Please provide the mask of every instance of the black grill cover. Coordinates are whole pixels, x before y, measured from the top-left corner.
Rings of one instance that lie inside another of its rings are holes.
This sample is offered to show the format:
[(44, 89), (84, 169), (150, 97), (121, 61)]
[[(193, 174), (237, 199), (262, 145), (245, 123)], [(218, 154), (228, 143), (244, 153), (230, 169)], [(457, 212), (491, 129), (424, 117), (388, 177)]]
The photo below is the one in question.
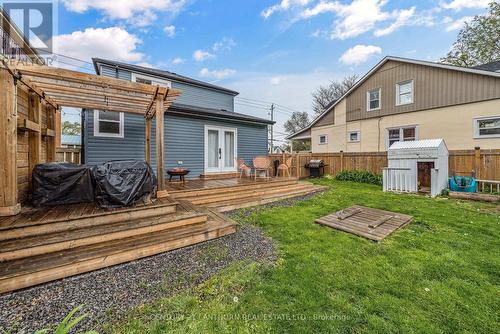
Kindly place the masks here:
[(92, 170), (95, 182), (95, 199), (100, 207), (111, 208), (127, 206), (142, 198), (146, 194), (154, 193), (156, 186), (156, 178), (151, 167), (146, 162), (137, 160), (125, 160), (121, 161), (111, 161), (98, 165), (94, 166)]
[(70, 163), (46, 163), (36, 165), (33, 170), (32, 175), (33, 192), (32, 201), (34, 206), (68, 204), (87, 202), (92, 202), (94, 199), (94, 188), (92, 180), (92, 175), (90, 167), (83, 165), (78, 165)]

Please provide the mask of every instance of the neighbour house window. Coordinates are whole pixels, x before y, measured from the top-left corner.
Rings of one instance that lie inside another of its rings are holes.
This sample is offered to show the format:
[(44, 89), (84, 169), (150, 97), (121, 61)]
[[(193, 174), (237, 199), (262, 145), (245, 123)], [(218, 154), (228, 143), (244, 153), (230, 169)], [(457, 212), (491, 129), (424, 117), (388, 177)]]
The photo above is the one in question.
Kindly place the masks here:
[(377, 110), (380, 109), (381, 105), (381, 90), (382, 89), (378, 88), (377, 89), (371, 90), (367, 92), (367, 111)]
[(500, 116), (495, 117), (479, 118), (474, 120), (474, 137), (477, 138), (500, 137)]
[(113, 137), (124, 138), (124, 116), (123, 112), (119, 112), (101, 111), (96, 110), (94, 113), (94, 136), (109, 137)]
[(402, 105), (409, 104), (413, 103), (413, 80), (409, 80), (396, 84), (396, 105)]
[(360, 139), (360, 132), (358, 131), (351, 131), (353, 132), (348, 132), (348, 141), (351, 142), (358, 142)]
[(319, 138), (319, 144), (327, 144), (327, 135), (320, 135)]
[(417, 139), (417, 130), (416, 126), (410, 126), (412, 127), (408, 127), (394, 128), (388, 129), (388, 146), (386, 147), (390, 147), (393, 143), (401, 141), (413, 141)]

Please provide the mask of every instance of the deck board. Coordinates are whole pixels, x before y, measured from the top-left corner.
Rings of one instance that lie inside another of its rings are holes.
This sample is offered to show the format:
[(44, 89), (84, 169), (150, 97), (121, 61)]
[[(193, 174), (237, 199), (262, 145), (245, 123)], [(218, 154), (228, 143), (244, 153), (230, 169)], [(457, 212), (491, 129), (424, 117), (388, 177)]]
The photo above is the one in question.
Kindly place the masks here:
[(364, 237), (377, 242), (381, 241), (395, 231), (405, 226), (412, 221), (413, 217), (408, 215), (366, 207), (356, 205), (320, 218), (315, 221), (316, 223), (328, 226), (332, 228)]

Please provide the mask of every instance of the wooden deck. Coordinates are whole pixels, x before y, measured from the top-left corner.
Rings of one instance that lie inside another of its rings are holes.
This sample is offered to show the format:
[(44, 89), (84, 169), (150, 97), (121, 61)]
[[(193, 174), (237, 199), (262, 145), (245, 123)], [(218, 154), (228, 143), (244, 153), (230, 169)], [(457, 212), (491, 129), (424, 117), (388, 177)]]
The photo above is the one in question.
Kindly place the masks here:
[(167, 191), (171, 194), (187, 191), (209, 189), (216, 189), (233, 187), (250, 185), (273, 184), (281, 182), (296, 182), (297, 178), (257, 178), (257, 179), (246, 177), (242, 178), (236, 177), (231, 178), (215, 179), (187, 179), (185, 184), (178, 181), (166, 182)]
[(93, 203), (54, 206), (46, 208), (35, 208), (25, 207), (19, 215), (8, 217), (0, 217), (0, 293), (4, 293), (114, 265), (220, 237), (236, 232), (236, 223), (221, 213), (229, 210), (258, 205), (321, 191), (325, 188), (309, 183), (287, 178), (265, 179), (250, 179), (228, 178), (219, 180), (189, 180), (184, 184), (177, 182), (167, 183), (170, 196), (147, 203), (139, 203), (132, 207), (112, 209), (101, 209)]
[(222, 212), (265, 204), (289, 198), (302, 196), (325, 190), (325, 187), (314, 185), (308, 182), (300, 182), (294, 178), (272, 178), (268, 179), (238, 178), (231, 179), (209, 180), (190, 180), (185, 183), (169, 184), (169, 192), (175, 200), (185, 200), (196, 205), (212, 208)]
[(220, 237), (236, 232), (236, 224), (228, 218), (207, 208), (198, 207), (186, 201), (175, 201), (170, 198), (159, 199), (148, 205), (140, 204), (134, 207), (109, 210), (99, 208), (92, 204), (57, 206), (47, 209), (26, 208), (18, 216), (0, 218), (0, 294), (66, 277), (145, 257)]
[(367, 238), (371, 240), (379, 242), (398, 229), (410, 223), (413, 218), (412, 216), (397, 213), (383, 210), (370, 208), (356, 205), (351, 207), (326, 216), (316, 220), (316, 223), (330, 227)]

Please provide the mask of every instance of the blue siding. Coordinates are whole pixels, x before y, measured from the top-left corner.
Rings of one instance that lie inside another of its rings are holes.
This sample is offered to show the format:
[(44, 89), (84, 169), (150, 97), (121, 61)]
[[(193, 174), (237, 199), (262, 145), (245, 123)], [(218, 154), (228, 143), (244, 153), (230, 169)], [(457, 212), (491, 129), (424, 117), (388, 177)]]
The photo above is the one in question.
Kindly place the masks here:
[[(267, 154), (267, 126), (256, 124), (186, 117), (168, 114), (165, 114), (165, 156), (167, 169), (177, 167), (177, 161), (183, 161), (183, 166), (191, 170), (189, 177), (198, 177), (204, 170), (204, 126), (208, 125), (237, 128), (237, 143), (238, 155), (250, 164), (253, 157)], [(112, 159), (144, 159), (144, 118), (139, 115), (125, 115), (125, 138), (93, 137), (93, 112), (89, 111), (86, 115), (85, 140), (85, 155), (86, 163), (91, 164), (101, 163)], [(153, 119), (152, 132), (152, 166), (156, 170), (155, 143), (155, 123)]]
[[(234, 97), (230, 94), (225, 93), (180, 82), (179, 82), (168, 79), (172, 84), (172, 88), (176, 88), (182, 90), (182, 94), (176, 99), (176, 103), (186, 105), (216, 109), (221, 109), (229, 111), (234, 111)], [(131, 81), (132, 75), (130, 71), (119, 69), (117, 75), (117, 69), (109, 66), (101, 65), (101, 75), (105, 76), (114, 77), (118, 76), (121, 79)]]

